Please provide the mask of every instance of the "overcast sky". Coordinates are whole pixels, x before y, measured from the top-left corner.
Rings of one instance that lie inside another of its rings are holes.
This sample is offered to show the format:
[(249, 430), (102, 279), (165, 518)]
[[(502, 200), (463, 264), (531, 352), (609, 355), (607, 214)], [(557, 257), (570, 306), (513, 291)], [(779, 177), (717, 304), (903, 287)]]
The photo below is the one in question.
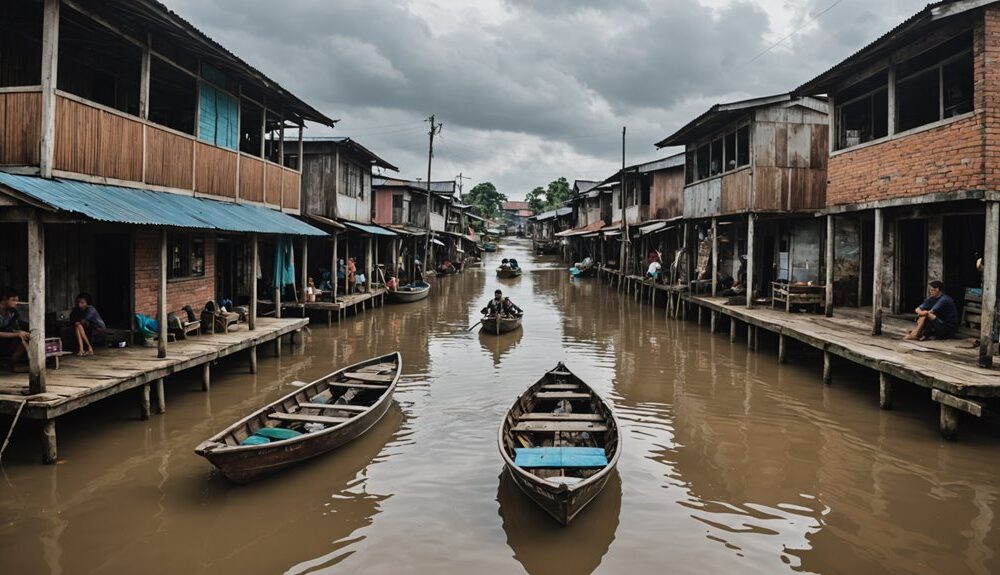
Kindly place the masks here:
[[(522, 199), (530, 189), (562, 176), (572, 179), (603, 179), (620, 165), (620, 127), (628, 126), (628, 164), (662, 157), (676, 150), (655, 150), (654, 144), (715, 103), (788, 91), (830, 67), (921, 9), (928, 0), (287, 0), (166, 0), (169, 6), (226, 47), (329, 116), (342, 120), (332, 133), (352, 137), (401, 169), (402, 178), (426, 177), (427, 117), (434, 112), (445, 127), (436, 145), (433, 179), (452, 179), (461, 172), (466, 176), (465, 187), (490, 180), (511, 199)], [(307, 135), (326, 135), (332, 132), (314, 126)]]

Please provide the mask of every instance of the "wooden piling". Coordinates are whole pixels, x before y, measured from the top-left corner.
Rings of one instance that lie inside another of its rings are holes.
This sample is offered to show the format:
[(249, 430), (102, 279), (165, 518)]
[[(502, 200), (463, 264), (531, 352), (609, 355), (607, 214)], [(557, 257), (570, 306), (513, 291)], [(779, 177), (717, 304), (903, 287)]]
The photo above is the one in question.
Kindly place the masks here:
[(940, 405), (940, 418), (939, 416), (940, 431), (943, 438), (949, 441), (953, 441), (957, 440), (959, 420), (959, 410), (949, 405), (942, 403)]
[(44, 464), (54, 464), (57, 460), (58, 451), (57, 450), (57, 439), (55, 421), (54, 419), (46, 419), (43, 423), (42, 430), (43, 452), (42, 456)]
[(987, 204), (986, 221), (986, 236), (983, 257), (983, 283), (979, 358), (978, 363), (981, 367), (988, 368), (992, 367), (995, 350), (994, 338), (996, 320), (997, 287), (1000, 252), (1000, 202), (991, 202)]
[(786, 351), (787, 343), (785, 335), (779, 334), (778, 337), (778, 363), (782, 364), (786, 363)]
[(257, 346), (252, 346), (249, 350), (249, 372), (252, 374), (256, 374), (258, 369), (257, 364)]
[(210, 391), (210, 383), (211, 369), (210, 362), (207, 362), (202, 365), (202, 390), (206, 392)]
[(166, 413), (165, 392), (165, 380), (162, 378), (156, 380), (155, 385), (155, 409), (156, 413), (161, 414)]
[(729, 322), (730, 332), (730, 343), (735, 342), (737, 338), (737, 322), (734, 317), (730, 316)]
[(884, 372), (880, 372), (879, 377), (879, 408), (885, 410), (892, 410), (892, 377)]
[(823, 365), (822, 380), (824, 384), (828, 385), (832, 384), (832, 362), (833, 356), (831, 352), (824, 350), (823, 355)]
[(151, 387), (149, 383), (147, 383), (141, 386), (140, 391), (139, 403), (140, 411), (140, 418), (143, 422), (149, 420), (151, 415), (151, 403), (150, 399), (151, 393)]

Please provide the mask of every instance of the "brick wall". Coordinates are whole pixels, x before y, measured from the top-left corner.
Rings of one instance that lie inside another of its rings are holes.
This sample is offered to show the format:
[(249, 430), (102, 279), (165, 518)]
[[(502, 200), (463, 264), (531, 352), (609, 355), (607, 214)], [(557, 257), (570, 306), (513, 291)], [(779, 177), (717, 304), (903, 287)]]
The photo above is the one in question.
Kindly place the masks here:
[[(136, 311), (154, 318), (157, 314), (157, 307), (160, 254), (160, 233), (158, 229), (138, 231), (135, 236), (134, 262), (135, 276), (134, 298)], [(191, 305), (198, 313), (207, 301), (215, 299), (215, 238), (209, 234), (205, 236), (205, 273), (203, 277), (169, 281), (167, 288), (167, 312), (179, 312), (186, 305)]]
[(970, 117), (885, 142), (834, 155), (830, 158), (828, 172), (827, 205), (831, 206), (917, 196), (933, 193), (997, 188), (1000, 182), (1000, 72), (1000, 7), (984, 10), (984, 17), (974, 31), (975, 113)]

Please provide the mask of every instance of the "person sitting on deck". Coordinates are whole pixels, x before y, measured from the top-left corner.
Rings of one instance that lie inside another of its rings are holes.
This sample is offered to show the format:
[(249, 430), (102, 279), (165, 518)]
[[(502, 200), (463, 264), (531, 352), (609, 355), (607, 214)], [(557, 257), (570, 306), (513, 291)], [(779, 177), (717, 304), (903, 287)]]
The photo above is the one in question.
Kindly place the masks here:
[(662, 266), (658, 259), (650, 262), (649, 266), (646, 273), (646, 278), (651, 280), (655, 283), (658, 279)]
[(953, 337), (958, 327), (958, 314), (957, 307), (953, 299), (943, 292), (944, 283), (938, 280), (929, 283), (929, 297), (919, 306), (914, 310), (918, 317), (916, 327), (903, 338), (907, 340), (947, 339)]
[(0, 293), (0, 356), (10, 361), (11, 370), (15, 372), (17, 363), (26, 356), (29, 333), (23, 329), (23, 323), (18, 312), (17, 307), (19, 300), (19, 295), (17, 291), (10, 287), (4, 289)]
[(388, 291), (393, 292), (397, 291), (399, 284), (398, 278), (394, 274), (390, 274), (390, 275), (386, 282), (385, 286)]
[(316, 287), (314, 279), (310, 276), (307, 281), (307, 285), (305, 291), (305, 302), (317, 302), (317, 296), (321, 291)]
[(356, 259), (352, 257), (348, 259), (346, 271), (346, 283), (345, 287), (348, 293), (353, 293), (355, 289), (357, 268)]
[(502, 291), (498, 289), (494, 292), (494, 298), (488, 302), (487, 306), (480, 311), (488, 317), (503, 316), (511, 316), (523, 313), (523, 310), (517, 306), (508, 298), (503, 296)]
[(75, 305), (70, 314), (70, 322), (76, 339), (78, 356), (94, 355), (93, 342), (102, 338), (106, 327), (105, 323), (97, 310), (92, 304), (92, 297), (86, 293), (79, 293), (75, 299)]
[(322, 291), (332, 291), (332, 276), (330, 271), (323, 267), (319, 267), (320, 275), (320, 286), (319, 286)]

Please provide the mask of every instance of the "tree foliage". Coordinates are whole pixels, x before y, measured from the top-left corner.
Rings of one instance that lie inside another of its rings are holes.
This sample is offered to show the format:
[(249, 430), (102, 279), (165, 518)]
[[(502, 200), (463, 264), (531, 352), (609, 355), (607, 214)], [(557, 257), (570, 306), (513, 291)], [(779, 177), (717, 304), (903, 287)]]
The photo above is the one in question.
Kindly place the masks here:
[(528, 205), (536, 214), (555, 209), (570, 198), (572, 190), (566, 178), (562, 177), (549, 183), (546, 188), (538, 187), (534, 188), (527, 196)]
[(484, 182), (476, 185), (469, 192), (463, 196), (463, 202), (472, 205), (480, 216), (490, 219), (497, 219), (502, 213), (503, 203), (507, 201), (506, 196), (498, 191), (492, 183), (488, 182)]

